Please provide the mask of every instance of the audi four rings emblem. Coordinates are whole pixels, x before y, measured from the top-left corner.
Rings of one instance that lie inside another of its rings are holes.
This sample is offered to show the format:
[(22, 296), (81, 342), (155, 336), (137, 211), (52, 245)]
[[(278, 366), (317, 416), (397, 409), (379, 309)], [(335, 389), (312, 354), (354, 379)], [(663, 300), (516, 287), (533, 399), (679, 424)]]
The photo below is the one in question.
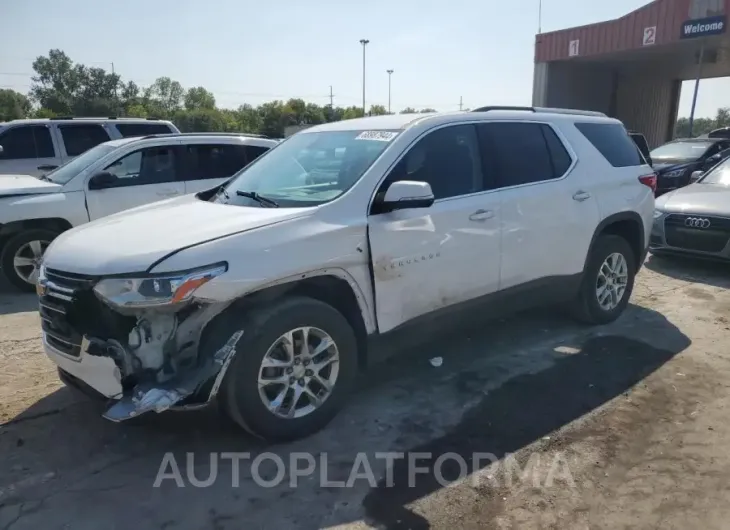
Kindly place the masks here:
[(695, 228), (700, 228), (705, 229), (710, 227), (711, 223), (709, 219), (703, 218), (699, 218), (692, 217), (685, 219), (684, 226)]

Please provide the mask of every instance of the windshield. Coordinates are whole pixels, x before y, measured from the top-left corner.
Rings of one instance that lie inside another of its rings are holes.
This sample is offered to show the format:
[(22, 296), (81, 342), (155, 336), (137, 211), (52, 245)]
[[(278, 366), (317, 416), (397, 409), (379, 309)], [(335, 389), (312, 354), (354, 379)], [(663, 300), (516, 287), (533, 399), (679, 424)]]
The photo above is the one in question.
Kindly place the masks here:
[(692, 141), (685, 142), (679, 141), (665, 144), (651, 151), (651, 155), (652, 159), (668, 159), (691, 160), (695, 160), (701, 157), (714, 142)]
[(704, 184), (713, 184), (717, 185), (730, 186), (730, 158), (727, 158), (704, 175), (697, 183)]
[(248, 196), (241, 196), (242, 191), (248, 194), (254, 193), (283, 207), (296, 207), (315, 206), (335, 199), (353, 186), (396, 136), (400, 131), (359, 131), (332, 131), (296, 134), (257, 159), (254, 163), (246, 167), (226, 185), (224, 189), (216, 198), (217, 202), (249, 206), (260, 204)]
[(59, 184), (65, 184), (68, 182), (82, 171), (101, 158), (117, 148), (106, 144), (99, 144), (47, 174), (46, 177), (52, 182)]

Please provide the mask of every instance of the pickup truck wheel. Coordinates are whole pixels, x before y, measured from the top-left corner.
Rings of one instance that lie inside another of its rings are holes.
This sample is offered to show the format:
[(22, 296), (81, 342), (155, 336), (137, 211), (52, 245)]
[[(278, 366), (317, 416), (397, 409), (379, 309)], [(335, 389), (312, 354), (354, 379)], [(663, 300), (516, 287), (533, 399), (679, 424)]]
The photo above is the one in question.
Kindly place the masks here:
[(573, 313), (576, 318), (590, 324), (606, 324), (614, 321), (622, 314), (628, 304), (633, 289), (636, 270), (636, 259), (630, 245), (624, 238), (614, 235), (603, 235), (597, 239), (591, 251), (579, 295), (574, 304)]
[(7, 241), (0, 256), (0, 265), (4, 275), (8, 282), (20, 290), (28, 292), (35, 291), (35, 285), (37, 281), (42, 256), (51, 242), (59, 234), (49, 230), (37, 229), (35, 230), (28, 230), (15, 235)]
[[(238, 326), (245, 332), (236, 347), (236, 354), (224, 378), (218, 397), (222, 410), (237, 424), (255, 435), (270, 441), (292, 440), (305, 437), (321, 429), (334, 417), (345, 402), (357, 370), (357, 345), (354, 331), (344, 316), (332, 307), (315, 299), (297, 297), (284, 300), (272, 306), (253, 311)], [(218, 347), (222, 346), (228, 337), (218, 333)]]

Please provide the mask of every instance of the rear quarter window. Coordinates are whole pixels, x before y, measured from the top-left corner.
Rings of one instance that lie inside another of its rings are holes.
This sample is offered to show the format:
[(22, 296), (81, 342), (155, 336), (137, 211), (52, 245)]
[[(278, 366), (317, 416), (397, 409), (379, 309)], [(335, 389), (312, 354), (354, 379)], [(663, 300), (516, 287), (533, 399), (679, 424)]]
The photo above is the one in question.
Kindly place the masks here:
[(624, 167), (639, 166), (645, 163), (637, 146), (622, 125), (617, 123), (575, 123), (576, 127), (604, 157), (613, 167)]
[(116, 127), (122, 137), (134, 137), (158, 134), (169, 134), (174, 132), (168, 125), (159, 123), (140, 124), (130, 123), (117, 123)]

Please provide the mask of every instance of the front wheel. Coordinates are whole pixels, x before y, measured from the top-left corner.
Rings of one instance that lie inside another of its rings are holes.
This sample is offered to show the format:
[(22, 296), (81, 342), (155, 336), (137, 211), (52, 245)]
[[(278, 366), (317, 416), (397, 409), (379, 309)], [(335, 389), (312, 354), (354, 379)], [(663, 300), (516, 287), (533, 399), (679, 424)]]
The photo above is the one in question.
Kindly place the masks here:
[[(218, 396), (222, 411), (241, 427), (262, 438), (272, 441), (283, 441), (305, 437), (321, 429), (334, 417), (345, 402), (357, 370), (357, 346), (354, 331), (344, 316), (331, 306), (317, 300), (303, 297), (297, 297), (283, 300), (269, 307), (253, 311), (241, 319), (237, 326), (245, 333), (236, 345), (236, 354), (226, 374)], [(230, 314), (223, 317), (228, 321), (224, 327), (227, 331), (209, 333), (211, 349), (220, 348), (237, 329)]]
[(20, 290), (28, 292), (34, 291), (38, 278), (42, 258), (45, 251), (52, 241), (58, 234), (50, 230), (37, 229), (25, 231), (15, 235), (7, 241), (0, 256), (0, 264), (4, 275), (8, 282)]
[(624, 238), (614, 235), (602, 235), (595, 241), (589, 257), (580, 292), (574, 304), (573, 310), (574, 316), (580, 320), (592, 324), (605, 324), (615, 321), (623, 312), (628, 304), (633, 289), (636, 271), (636, 258), (629, 244)]

